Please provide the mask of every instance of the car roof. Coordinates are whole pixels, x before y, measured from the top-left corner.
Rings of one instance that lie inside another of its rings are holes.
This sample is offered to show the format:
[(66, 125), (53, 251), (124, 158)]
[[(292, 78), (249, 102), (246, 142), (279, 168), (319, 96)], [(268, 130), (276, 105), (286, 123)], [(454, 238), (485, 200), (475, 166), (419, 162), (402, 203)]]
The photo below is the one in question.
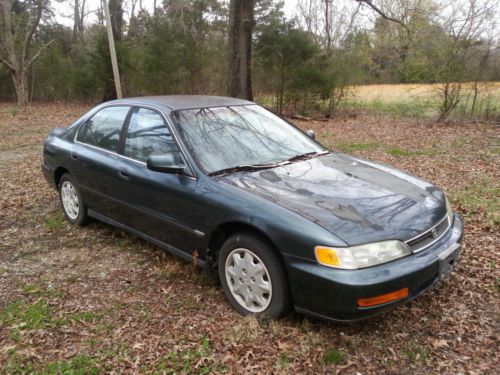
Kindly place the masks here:
[(166, 106), (172, 110), (176, 110), (194, 108), (215, 107), (219, 106), (242, 105), (255, 104), (253, 103), (242, 99), (218, 96), (192, 95), (168, 95), (166, 96), (148, 96), (128, 98), (115, 100), (109, 103), (135, 104), (158, 105)]

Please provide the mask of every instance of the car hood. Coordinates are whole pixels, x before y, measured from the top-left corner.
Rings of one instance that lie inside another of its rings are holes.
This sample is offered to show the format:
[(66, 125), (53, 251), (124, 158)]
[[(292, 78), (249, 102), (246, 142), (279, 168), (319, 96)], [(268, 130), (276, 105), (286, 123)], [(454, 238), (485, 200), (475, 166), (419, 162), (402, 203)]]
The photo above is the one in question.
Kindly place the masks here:
[(442, 191), (429, 183), (395, 169), (382, 165), (336, 153), (330, 154), (261, 171), (239, 172), (220, 177), (224, 181), (282, 206), (318, 224), (342, 239), (349, 245), (392, 239), (407, 240), (430, 228), (446, 215), (445, 197)]

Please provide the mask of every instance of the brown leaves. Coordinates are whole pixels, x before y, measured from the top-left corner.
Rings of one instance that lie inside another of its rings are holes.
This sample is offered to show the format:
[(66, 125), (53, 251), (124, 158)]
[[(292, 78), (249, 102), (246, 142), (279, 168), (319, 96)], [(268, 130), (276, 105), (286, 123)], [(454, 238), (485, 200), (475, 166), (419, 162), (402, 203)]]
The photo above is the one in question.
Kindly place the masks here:
[[(169, 368), (178, 373), (284, 373), (316, 374), (323, 372), (345, 374), (399, 373), (416, 374), (494, 373), (498, 365), (498, 270), (500, 266), (498, 229), (487, 223), (480, 210), (470, 212), (466, 222), (465, 246), (460, 265), (442, 286), (381, 317), (349, 325), (335, 325), (294, 315), (276, 322), (263, 322), (240, 316), (229, 307), (221, 290), (213, 285), (198, 271), (146, 242), (105, 225), (95, 222), (84, 228), (75, 228), (57, 219), (60, 212), (56, 193), (48, 186), (41, 175), (39, 147), (50, 128), (72, 122), (87, 107), (62, 105), (35, 105), (32, 111), (13, 116), (6, 105), (0, 105), (0, 318), (6, 305), (20, 301), (30, 305), (41, 300), (50, 306), (49, 325), (29, 330), (21, 312), (12, 324), (0, 320), (0, 361), (7, 373), (17, 364), (33, 364), (38, 371), (57, 360), (68, 362), (81, 354), (103, 373), (168, 373)], [(452, 198), (480, 176), (489, 176), (492, 182), (500, 180), (497, 160), (487, 153), (500, 130), (492, 127), (419, 125), (411, 120), (361, 116), (356, 119), (336, 119), (322, 123), (307, 122), (303, 128), (314, 128), (319, 140), (334, 148), (351, 148), (356, 155), (391, 164), (427, 179), (444, 188)], [(335, 366), (323, 366), (322, 357), (331, 347), (345, 355), (345, 361)], [(396, 148), (408, 152), (398, 156), (386, 151)], [(455, 208), (466, 210), (470, 206), (454, 203)]]
[(448, 347), (448, 343), (446, 340), (442, 339), (435, 339), (431, 341), (431, 344), (434, 349), (440, 349), (438, 348)]

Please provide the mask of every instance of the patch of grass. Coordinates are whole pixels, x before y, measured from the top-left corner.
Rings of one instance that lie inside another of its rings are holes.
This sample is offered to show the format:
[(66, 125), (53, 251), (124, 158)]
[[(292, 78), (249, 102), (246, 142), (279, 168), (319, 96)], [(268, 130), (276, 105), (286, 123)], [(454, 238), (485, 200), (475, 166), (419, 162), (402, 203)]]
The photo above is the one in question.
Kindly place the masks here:
[(178, 262), (174, 261), (168, 261), (170, 262), (165, 262), (155, 268), (155, 273), (159, 279), (170, 279), (178, 275), (181, 267)]
[(455, 199), (462, 207), (464, 216), (467, 217), (478, 216), (484, 216), (493, 227), (500, 225), (500, 201), (498, 198), (500, 195), (500, 183), (489, 177), (485, 177), (476, 181), (472, 184), (459, 191)]
[(411, 363), (416, 364), (423, 362), (425, 362), (429, 357), (429, 353), (423, 348), (419, 346), (412, 345), (408, 345), (403, 349), (403, 354), (407, 356)]
[(47, 375), (71, 374), (78, 375), (90, 375), (97, 374), (101, 373), (101, 365), (98, 359), (93, 358), (86, 354), (80, 354), (69, 360), (50, 362), (44, 371), (40, 372), (40, 374)]
[(98, 322), (102, 319), (102, 315), (96, 312), (91, 311), (87, 311), (85, 312), (75, 313), (70, 315), (67, 319), (74, 321), (92, 322), (94, 323)]
[(123, 310), (126, 306), (124, 302), (122, 301), (116, 301), (113, 305), (113, 310)]
[(77, 274), (71, 274), (66, 277), (66, 281), (71, 284), (77, 283), (75, 282), (78, 281), (79, 277)]
[(0, 267), (0, 277), (7, 273), (8, 272), (8, 268), (6, 267)]
[(190, 348), (173, 352), (170, 352), (159, 361), (155, 368), (158, 373), (175, 374), (180, 372), (185, 373), (207, 374), (216, 370), (214, 367), (214, 361), (210, 356), (211, 350), (209, 341), (207, 337), (202, 337), (197, 348), (193, 349)]
[(439, 152), (435, 149), (426, 149), (418, 151), (405, 150), (398, 148), (390, 148), (385, 152), (388, 154), (395, 156), (409, 157), (414, 156), (430, 156), (430, 157), (434, 156)]
[(406, 156), (406, 157), (415, 155), (415, 153), (411, 151), (399, 149), (400, 148), (393, 148), (389, 149), (385, 152), (387, 153), (394, 156)]
[(45, 226), (50, 230), (55, 230), (59, 229), (63, 227), (64, 220), (64, 216), (60, 213), (54, 213), (54, 214), (48, 217), (45, 221)]
[(385, 348), (387, 345), (384, 339), (378, 339), (374, 341), (375, 346), (381, 349)]
[(0, 373), (5, 374), (32, 374), (36, 373), (36, 368), (35, 364), (32, 359), (26, 356), (16, 352), (13, 348), (8, 353), (6, 361), (2, 364), (2, 368), (0, 369)]
[(225, 334), (227, 340), (238, 343), (238, 344), (247, 345), (254, 341), (263, 331), (260, 326), (259, 322), (255, 317), (251, 316), (246, 316), (239, 320), (235, 325), (231, 326)]
[(402, 117), (429, 118), (435, 116), (437, 106), (434, 101), (424, 98), (406, 98), (402, 100), (372, 99), (364, 100), (348, 100), (344, 105), (346, 108), (359, 109), (367, 111), (371, 113), (385, 114)]
[(190, 294), (186, 294), (184, 297), (176, 301), (175, 304), (176, 308), (182, 310), (193, 312), (203, 309), (204, 307), (194, 296)]
[(23, 288), (22, 290), (24, 294), (33, 294), (37, 295), (41, 293), (43, 287), (41, 285), (37, 284), (26, 284)]
[(498, 278), (497, 278), (494, 283), (493, 283), (491, 287), (494, 293), (499, 294), (500, 292), (500, 279)]
[(22, 292), (27, 295), (32, 295), (36, 297), (57, 298), (61, 298), (64, 296), (64, 292), (62, 290), (55, 288), (51, 286), (46, 286), (36, 283), (31, 284), (27, 284), (23, 287)]
[[(303, 355), (308, 355), (319, 347), (325, 346), (325, 341), (323, 337), (319, 333), (309, 330), (301, 329), (301, 337), (299, 353)], [(304, 319), (305, 322), (309, 320)]]
[(327, 350), (326, 352), (323, 356), (322, 358), (322, 362), (326, 365), (338, 365), (344, 362), (345, 358), (346, 358), (346, 354), (334, 348)]
[(278, 355), (277, 363), (277, 367), (280, 369), (284, 369), (288, 367), (292, 361), (292, 359), (289, 354), (288, 352), (283, 352)]
[(17, 252), (17, 256), (20, 258), (24, 258), (29, 256), (33, 253), (32, 252), (27, 250), (21, 249)]
[(19, 109), (16, 107), (12, 107), (9, 111), (12, 117), (18, 116), (16, 115), (19, 113)]
[(343, 152), (350, 153), (358, 151), (374, 150), (380, 147), (380, 144), (376, 142), (368, 142), (366, 143), (345, 143), (337, 144), (336, 147)]
[(22, 341), (22, 337), (21, 332), (17, 329), (12, 329), (9, 335), (10, 339), (16, 343), (20, 344)]
[(108, 335), (112, 333), (115, 329), (116, 328), (116, 324), (112, 323), (100, 323), (95, 326), (95, 331), (99, 333), (100, 334)]
[(92, 337), (85, 341), (86, 345), (88, 346), (90, 350), (94, 350), (97, 346), (98, 342), (96, 338)]
[(59, 325), (59, 321), (52, 318), (50, 306), (44, 301), (38, 301), (32, 304), (24, 301), (15, 301), (8, 304), (0, 313), (0, 322), (6, 326), (16, 329), (33, 329), (52, 326)]
[(191, 268), (191, 272), (189, 274), (191, 280), (195, 283), (205, 287), (209, 285), (213, 285), (214, 283), (213, 278), (211, 278), (209, 274), (201, 269), (197, 266), (197, 267), (192, 266)]

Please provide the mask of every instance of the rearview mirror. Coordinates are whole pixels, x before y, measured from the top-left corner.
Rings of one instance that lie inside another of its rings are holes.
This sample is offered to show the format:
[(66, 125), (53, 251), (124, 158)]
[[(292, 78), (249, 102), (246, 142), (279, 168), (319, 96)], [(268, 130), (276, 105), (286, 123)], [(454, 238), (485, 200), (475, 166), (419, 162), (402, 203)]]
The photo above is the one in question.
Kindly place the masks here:
[(315, 140), (315, 132), (312, 130), (308, 130), (305, 132), (307, 136), (308, 136), (312, 139)]
[(147, 168), (153, 171), (162, 172), (166, 173), (179, 174), (183, 173), (185, 169), (185, 165), (182, 160), (180, 156), (173, 153), (168, 154), (154, 155), (148, 157), (147, 162)]

